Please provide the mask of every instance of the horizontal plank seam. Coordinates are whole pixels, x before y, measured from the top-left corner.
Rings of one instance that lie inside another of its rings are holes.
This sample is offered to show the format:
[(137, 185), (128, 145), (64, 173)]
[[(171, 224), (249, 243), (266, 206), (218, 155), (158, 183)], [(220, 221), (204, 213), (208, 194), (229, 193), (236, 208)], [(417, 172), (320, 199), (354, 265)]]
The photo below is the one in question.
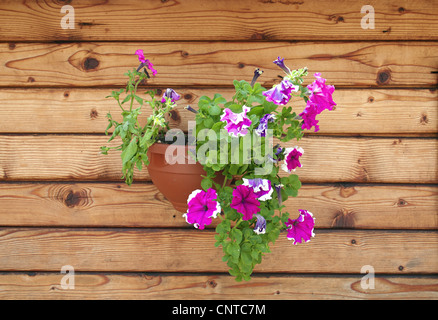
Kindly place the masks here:
[(433, 42), (438, 43), (438, 37), (434, 36), (429, 39), (411, 39), (407, 38), (391, 39), (366, 39), (366, 40), (354, 38), (355, 39), (324, 39), (320, 40), (310, 39), (302, 39), (298, 40), (286, 38), (284, 39), (268, 39), (264, 40), (262, 39), (258, 40), (254, 39), (226, 40), (223, 39), (219, 40), (210, 40), (182, 39), (170, 40), (166, 39), (160, 40), (153, 40), (143, 41), (132, 39), (119, 39), (115, 38), (111, 40), (78, 40), (74, 41), (70, 40), (0, 40), (0, 44), (7, 44), (11, 43), (18, 44), (67, 44), (90, 43), (149, 43), (196, 43), (270, 43), (279, 43), (279, 42), (292, 44), (305, 43), (313, 43), (317, 44), (328, 43), (353, 43), (360, 42), (364, 43), (369, 42), (377, 42), (381, 43), (390, 42), (388, 43), (399, 42), (416, 43)]
[[(405, 183), (389, 183), (378, 182), (374, 183), (342, 182), (302, 182), (303, 186), (341, 187), (348, 188), (357, 186), (360, 187), (388, 186), (411, 187), (420, 186), (429, 187), (438, 187), (438, 184), (430, 183), (411, 183), (413, 184)], [(32, 184), (37, 185), (42, 184), (46, 185), (53, 184), (67, 184), (71, 185), (78, 184), (99, 184), (108, 185), (119, 184), (124, 183), (123, 179), (114, 181), (110, 180), (93, 180), (87, 181), (83, 180), (73, 181), (49, 180), (40, 180), (42, 181), (35, 180), (6, 180), (1, 182), (3, 184), (16, 184), (20, 185), (27, 184)], [(133, 184), (138, 185), (146, 185), (150, 186), (154, 184), (151, 180), (143, 181), (138, 181)]]
[[(355, 135), (335, 134), (337, 135), (327, 134), (309, 134), (305, 133), (303, 138), (312, 139), (319, 139), (330, 138), (337, 139), (342, 138), (358, 140), (372, 139), (389, 140), (398, 138), (402, 138), (408, 140), (438, 140), (438, 136), (429, 136), (431, 135), (422, 136), (420, 132), (418, 136), (406, 136), (396, 135), (392, 136), (384, 135), (381, 136), (377, 135), (367, 135), (365, 134)], [(0, 133), (0, 138), (3, 136), (33, 136), (37, 137), (39, 136), (43, 137), (50, 136), (99, 136), (110, 138), (110, 134), (106, 135), (103, 128), (102, 133), (70, 133), (72, 132), (62, 133), (59, 132), (53, 133)]]
[[(229, 276), (228, 272), (145, 272), (101, 271), (75, 271), (75, 275), (106, 275), (111, 276), (111, 275), (134, 276), (161, 276), (165, 277), (180, 276), (204, 277), (205, 276)], [(293, 277), (298, 277), (309, 278), (313, 277), (326, 278), (349, 278), (353, 276), (363, 277), (364, 274), (358, 273), (352, 273), (348, 274), (344, 273), (288, 273), (280, 272), (276, 273), (270, 272), (262, 273), (264, 272), (256, 272), (250, 277), (254, 278), (285, 277), (283, 278)], [(380, 278), (386, 277), (389, 278), (400, 278), (400, 277), (413, 279), (420, 278), (438, 278), (438, 273), (422, 274), (408, 273), (410, 274), (377, 273), (375, 277)], [(22, 271), (5, 271), (0, 271), (0, 276), (6, 275), (27, 275), (31, 277), (35, 276), (52, 275), (62, 274), (60, 272), (41, 270), (36, 271), (32, 270), (26, 271), (20, 270)]]
[[(180, 231), (190, 233), (201, 232), (213, 234), (217, 232), (213, 229), (204, 229), (202, 232), (188, 225), (187, 227), (179, 227), (175, 226), (169, 227), (141, 227), (135, 226), (131, 227), (97, 226), (22, 226), (14, 226), (0, 225), (0, 230), (10, 229), (14, 229), (18, 231), (23, 231), (35, 229), (46, 230), (57, 230), (66, 232), (77, 231), (105, 231), (130, 232), (134, 231), (145, 232), (152, 232), (167, 231), (171, 230), (176, 231)], [(315, 231), (322, 234), (327, 233), (351, 233), (351, 231), (359, 233), (369, 233), (376, 232), (389, 234), (394, 233), (421, 233), (438, 234), (438, 225), (436, 229), (366, 229), (344, 228), (319, 228), (315, 227)], [(286, 233), (288, 230), (282, 230), (281, 233)], [(270, 245), (275, 246), (275, 243)]]

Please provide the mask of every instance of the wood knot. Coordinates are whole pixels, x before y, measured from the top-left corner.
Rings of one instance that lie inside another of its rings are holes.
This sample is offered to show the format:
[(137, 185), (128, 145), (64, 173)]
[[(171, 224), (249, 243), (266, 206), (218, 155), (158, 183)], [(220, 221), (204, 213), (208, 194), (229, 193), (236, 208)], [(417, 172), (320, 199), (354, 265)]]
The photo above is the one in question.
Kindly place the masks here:
[(377, 77), (376, 81), (378, 85), (382, 85), (387, 84), (390, 82), (391, 78), (391, 71), (388, 69), (383, 69), (385, 70), (381, 70), (377, 73)]
[(343, 198), (347, 198), (352, 196), (358, 193), (358, 191), (353, 187), (347, 187), (341, 186), (340, 188), (340, 192), (339, 192), (341, 197)]
[(345, 22), (344, 18), (342, 16), (334, 15), (330, 15), (329, 17), (329, 21), (335, 21), (336, 24), (340, 22)]
[(402, 199), (398, 199), (397, 204), (398, 207), (402, 207), (408, 205), (408, 202), (406, 200)]
[(69, 91), (65, 91), (63, 95), (66, 99), (67, 98), (69, 97)]
[(374, 97), (370, 96), (368, 99), (368, 102), (373, 103), (374, 101)]
[(332, 227), (343, 228), (353, 228), (355, 225), (355, 220), (354, 213), (348, 209), (342, 208), (341, 210), (336, 213), (334, 218), (333, 220)]
[(14, 43), (9, 43), (8, 46), (10, 50), (14, 50), (16, 48), (16, 44)]
[(208, 280), (208, 285), (213, 288), (215, 288), (217, 286), (217, 282), (214, 280)]
[(28, 77), (27, 82), (31, 82), (31, 83), (35, 82), (35, 79), (32, 77)]
[(94, 107), (90, 112), (90, 118), (94, 120), (95, 119), (98, 117), (98, 112)]
[(238, 68), (241, 69), (245, 67), (245, 64), (243, 63), (238, 63)]
[(193, 97), (192, 94), (187, 93), (187, 94), (184, 95), (184, 99), (190, 101), (191, 101)]
[(427, 115), (428, 114), (423, 113), (421, 116), (420, 120), (420, 124), (422, 125), (426, 125), (429, 121)]
[(63, 202), (65, 206), (69, 208), (80, 207), (84, 207), (88, 205), (91, 201), (90, 194), (89, 190), (85, 189), (76, 189), (69, 186), (62, 186), (56, 193), (56, 198), (62, 202)]
[(172, 110), (168, 113), (170, 113), (170, 116), (173, 121), (181, 121), (181, 118), (177, 110)]
[(405, 13), (405, 9), (403, 7), (399, 7), (398, 10), (398, 12), (402, 14)]
[(84, 70), (89, 71), (96, 69), (99, 65), (99, 61), (97, 59), (90, 57), (89, 57), (85, 59), (83, 64)]
[(259, 33), (255, 32), (257, 33), (252, 34), (250, 38), (252, 40), (267, 40), (268, 38), (265, 34), (261, 33)]
[(188, 57), (189, 55), (189, 53), (185, 51), (181, 51), (181, 56), (184, 57)]

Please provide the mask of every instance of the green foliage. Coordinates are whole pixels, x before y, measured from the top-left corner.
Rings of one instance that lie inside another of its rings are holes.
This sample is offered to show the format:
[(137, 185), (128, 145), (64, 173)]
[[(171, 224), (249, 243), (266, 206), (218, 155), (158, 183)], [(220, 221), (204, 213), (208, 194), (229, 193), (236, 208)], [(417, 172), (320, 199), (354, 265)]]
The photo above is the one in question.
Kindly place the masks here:
[[(165, 117), (174, 106), (174, 104), (170, 99), (166, 98), (166, 102), (162, 103), (161, 100), (156, 100), (156, 93), (153, 89), (145, 93), (151, 98), (147, 100), (138, 95), (137, 91), (139, 84), (147, 78), (147, 74), (134, 70), (124, 73), (128, 78), (126, 87), (117, 91), (113, 91), (107, 98), (113, 98), (117, 103), (121, 110), (122, 122), (115, 121), (110, 113), (107, 114), (109, 124), (104, 133), (108, 135), (112, 127), (113, 131), (108, 141), (109, 143), (117, 137), (121, 138), (121, 144), (114, 147), (101, 146), (101, 154), (107, 154), (110, 149), (121, 151), (122, 171), (123, 175), (122, 177), (129, 186), (133, 181), (134, 169), (142, 170), (143, 165), (149, 165), (149, 160), (147, 154), (148, 148), (152, 145), (168, 126)], [(139, 118), (141, 114), (141, 110), (145, 103), (153, 110), (152, 114), (147, 120), (144, 126), (139, 125)], [(138, 107), (134, 108), (135, 103)]]
[[(272, 129), (273, 136), (282, 142), (302, 139), (301, 119), (292, 111), (292, 107), (280, 107), (273, 103), (266, 100), (263, 92), (267, 90), (257, 83), (252, 86), (244, 80), (233, 82), (236, 91), (231, 101), (227, 101), (219, 94), (215, 94), (213, 98), (204, 96), (200, 98), (198, 105), (199, 109), (196, 115), (197, 151), (198, 158), (206, 146), (210, 146), (202, 163), (207, 174), (202, 181), (201, 186), (205, 191), (211, 188), (216, 188), (223, 213), (220, 217), (221, 221), (216, 227), (215, 246), (223, 248), (223, 256), (222, 261), (227, 263), (230, 275), (234, 276), (237, 281), (250, 280), (254, 267), (262, 262), (263, 255), (270, 252), (270, 247), (277, 240), (284, 225), (289, 217), (289, 213), (283, 211), (285, 205), (280, 205), (277, 193), (273, 192), (271, 201), (260, 201), (260, 214), (266, 221), (266, 229), (264, 234), (258, 234), (253, 231), (257, 219), (256, 215), (249, 221), (242, 220), (242, 214), (230, 207), (233, 197), (233, 187), (227, 186), (227, 182), (237, 176), (236, 186), (243, 183), (240, 177), (251, 179), (256, 178), (269, 179), (272, 185), (282, 185), (281, 192), (282, 200), (286, 201), (288, 197), (296, 197), (301, 186), (298, 176), (294, 174), (284, 177), (279, 177), (279, 161), (284, 160), (284, 151), (276, 155), (276, 148), (267, 142), (265, 137), (259, 137), (249, 134), (244, 137), (231, 137), (224, 128), (225, 124), (220, 118), (225, 108), (229, 108), (234, 113), (241, 113), (244, 106), (251, 108), (247, 115), (252, 122), (248, 131), (252, 132), (259, 124), (260, 119), (267, 113), (275, 115), (275, 121), (268, 122), (268, 129)], [(307, 69), (292, 70), (289, 80), (296, 85), (302, 90), (294, 95), (306, 99), (306, 88), (302, 86), (302, 77), (307, 74)], [(265, 163), (268, 156), (275, 162), (270, 171), (263, 175), (255, 174)], [(218, 173), (227, 177), (221, 186), (212, 180)], [(253, 139), (259, 139), (258, 144), (262, 146), (257, 152), (252, 149), (255, 144)], [(265, 162), (257, 162), (256, 153)], [(210, 129), (207, 135), (203, 129)]]

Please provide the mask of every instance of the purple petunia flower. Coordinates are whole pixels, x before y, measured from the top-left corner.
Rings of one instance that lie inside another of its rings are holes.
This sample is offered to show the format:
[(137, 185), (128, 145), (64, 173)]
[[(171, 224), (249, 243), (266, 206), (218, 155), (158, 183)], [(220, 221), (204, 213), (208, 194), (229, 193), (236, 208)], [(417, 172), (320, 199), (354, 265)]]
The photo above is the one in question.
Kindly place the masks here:
[(248, 220), (252, 219), (253, 215), (257, 213), (262, 209), (259, 208), (260, 204), (252, 188), (242, 185), (238, 185), (233, 191), (233, 199), (231, 203), (230, 207), (236, 209), (239, 213), (243, 214), (243, 220)]
[(287, 240), (293, 240), (293, 244), (296, 245), (304, 240), (306, 242), (310, 241), (310, 238), (315, 236), (314, 231), (315, 220), (312, 213), (306, 210), (299, 210), (300, 214), (297, 219), (289, 219), (285, 224), (287, 227)]
[(326, 79), (322, 78), (320, 73), (316, 73), (313, 75), (317, 78), (313, 83), (308, 85), (307, 87), (310, 93), (309, 98), (310, 103), (316, 105), (318, 113), (320, 113), (324, 110), (333, 110), (333, 106), (336, 106), (336, 104), (333, 100), (332, 95), (335, 89), (334, 85), (325, 85)]
[(302, 165), (299, 160), (299, 158), (303, 155), (304, 151), (301, 147), (296, 147), (296, 146), (293, 148), (286, 148), (285, 151), (285, 155), (284, 162), (282, 165), (282, 169), (290, 174), (293, 170), (294, 172), (297, 167), (302, 167)]
[(234, 113), (228, 108), (225, 109), (220, 119), (222, 121), (226, 121), (225, 129), (227, 130), (230, 135), (235, 137), (244, 136), (248, 133), (248, 129), (252, 122), (246, 115), (250, 108), (246, 106), (243, 106), (243, 111), (240, 113)]
[(280, 67), (284, 72), (285, 70), (285, 73), (290, 74), (291, 72), (289, 68), (284, 64), (284, 57), (282, 60), (281, 57), (278, 57), (277, 60), (273, 61), (273, 63)]
[(260, 214), (256, 214), (254, 215), (258, 218), (257, 219), (255, 226), (253, 230), (256, 234), (265, 234), (266, 230), (266, 219), (262, 216)]
[(161, 101), (163, 103), (167, 102), (166, 101), (166, 98), (170, 98), (172, 102), (176, 102), (175, 101), (180, 99), (180, 95), (176, 93), (176, 91), (170, 88), (168, 88), (163, 94)]
[(139, 67), (137, 69), (138, 72), (141, 68), (146, 66), (152, 73), (155, 76), (157, 74), (157, 70), (155, 70), (152, 63), (147, 59), (145, 59), (144, 53), (142, 49), (138, 49), (135, 53), (138, 57), (138, 58), (141, 63)]
[(281, 153), (283, 150), (284, 149), (277, 144), (274, 148), (275, 152), (276, 159), (275, 159), (270, 155), (268, 153), (268, 158), (271, 162), (276, 163), (279, 161), (278, 158)]
[(263, 179), (259, 178), (251, 179), (242, 178), (244, 187), (245, 186), (247, 186), (252, 188), (256, 196), (259, 201), (264, 201), (272, 199), (273, 188), (271, 186), (271, 182), (267, 179)]
[(268, 128), (268, 122), (274, 122), (275, 120), (275, 115), (269, 114), (265, 114), (260, 120), (259, 126), (255, 129), (255, 132), (261, 137), (265, 137), (266, 135), (266, 131)]
[(281, 190), (284, 185), (282, 184), (274, 184), (274, 187), (277, 193), (278, 203), (279, 201), (279, 206), (283, 205), (282, 204), (282, 199)]
[(204, 229), (205, 225), (211, 224), (212, 218), (216, 218), (218, 213), (220, 213), (221, 209), (220, 203), (216, 201), (217, 197), (217, 193), (214, 189), (210, 188), (206, 191), (200, 190), (199, 189), (192, 192), (189, 196), (187, 200), (188, 206), (188, 212), (182, 215), (186, 218), (187, 223), (194, 224), (194, 228)]
[(289, 80), (285, 79), (282, 82), (271, 89), (263, 92), (263, 96), (264, 94), (266, 96), (266, 100), (270, 102), (273, 102), (278, 105), (286, 105), (289, 101), (291, 97), (291, 92), (294, 91), (298, 91), (299, 87), (292, 84)]

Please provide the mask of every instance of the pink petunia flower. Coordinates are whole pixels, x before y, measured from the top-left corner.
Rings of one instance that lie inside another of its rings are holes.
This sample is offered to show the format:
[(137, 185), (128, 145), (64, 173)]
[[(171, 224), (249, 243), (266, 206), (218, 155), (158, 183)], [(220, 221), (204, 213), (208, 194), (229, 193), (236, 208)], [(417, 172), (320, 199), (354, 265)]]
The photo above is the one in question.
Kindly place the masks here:
[(243, 111), (240, 113), (234, 113), (228, 108), (225, 109), (220, 119), (222, 121), (226, 121), (225, 129), (227, 130), (230, 135), (235, 137), (244, 136), (248, 133), (248, 129), (252, 122), (246, 115), (250, 108), (246, 106), (243, 106)]
[(190, 224), (194, 224), (194, 228), (204, 229), (205, 225), (211, 224), (212, 218), (216, 218), (218, 213), (220, 213), (221, 209), (220, 203), (216, 201), (217, 197), (217, 193), (214, 189), (210, 188), (206, 191), (200, 190), (198, 189), (193, 191), (189, 196), (187, 200), (188, 206), (188, 212), (182, 215), (186, 218), (186, 222)]
[(230, 207), (236, 209), (239, 213), (243, 214), (243, 220), (249, 220), (253, 218), (253, 214), (258, 213), (261, 209), (259, 208), (260, 204), (252, 188), (244, 185), (238, 185), (233, 191), (233, 199)]
[(307, 87), (310, 93), (309, 99), (310, 103), (316, 105), (318, 113), (320, 113), (324, 110), (333, 110), (333, 106), (336, 106), (336, 104), (333, 100), (332, 95), (335, 89), (334, 85), (325, 85), (326, 79), (322, 78), (320, 73), (316, 73), (313, 75), (317, 78), (313, 83), (308, 85)]
[(291, 97), (291, 92), (294, 91), (298, 91), (299, 87), (293, 84), (288, 80), (286, 79), (282, 81), (282, 82), (271, 89), (263, 92), (263, 96), (264, 94), (266, 96), (266, 100), (270, 102), (273, 102), (278, 105), (286, 105), (289, 101)]
[(306, 210), (299, 210), (300, 214), (297, 219), (289, 219), (285, 224), (287, 227), (287, 239), (292, 240), (294, 245), (297, 245), (298, 243), (302, 243), (302, 239), (306, 242), (310, 241), (310, 238), (315, 236), (314, 231), (315, 220), (312, 213)]
[(286, 172), (290, 173), (296, 169), (298, 167), (302, 167), (302, 165), (299, 160), (299, 158), (303, 155), (304, 151), (301, 147), (294, 146), (296, 147), (292, 148), (286, 148), (285, 151), (284, 156), (285, 154), (284, 162), (282, 165), (282, 169)]
[(318, 124), (319, 120), (316, 120), (316, 116), (319, 114), (317, 108), (317, 106), (313, 104), (308, 101), (306, 107), (303, 112), (298, 115), (303, 119), (302, 128), (303, 129), (311, 130), (312, 127), (314, 127), (314, 132), (320, 131), (319, 130), (319, 126)]
[(145, 66), (151, 71), (154, 76), (157, 74), (157, 70), (155, 70), (152, 63), (147, 59), (145, 59), (144, 53), (142, 49), (139, 49), (135, 51), (135, 53), (138, 57), (138, 58), (141, 63), (137, 70), (137, 71), (141, 69), (141, 68)]

